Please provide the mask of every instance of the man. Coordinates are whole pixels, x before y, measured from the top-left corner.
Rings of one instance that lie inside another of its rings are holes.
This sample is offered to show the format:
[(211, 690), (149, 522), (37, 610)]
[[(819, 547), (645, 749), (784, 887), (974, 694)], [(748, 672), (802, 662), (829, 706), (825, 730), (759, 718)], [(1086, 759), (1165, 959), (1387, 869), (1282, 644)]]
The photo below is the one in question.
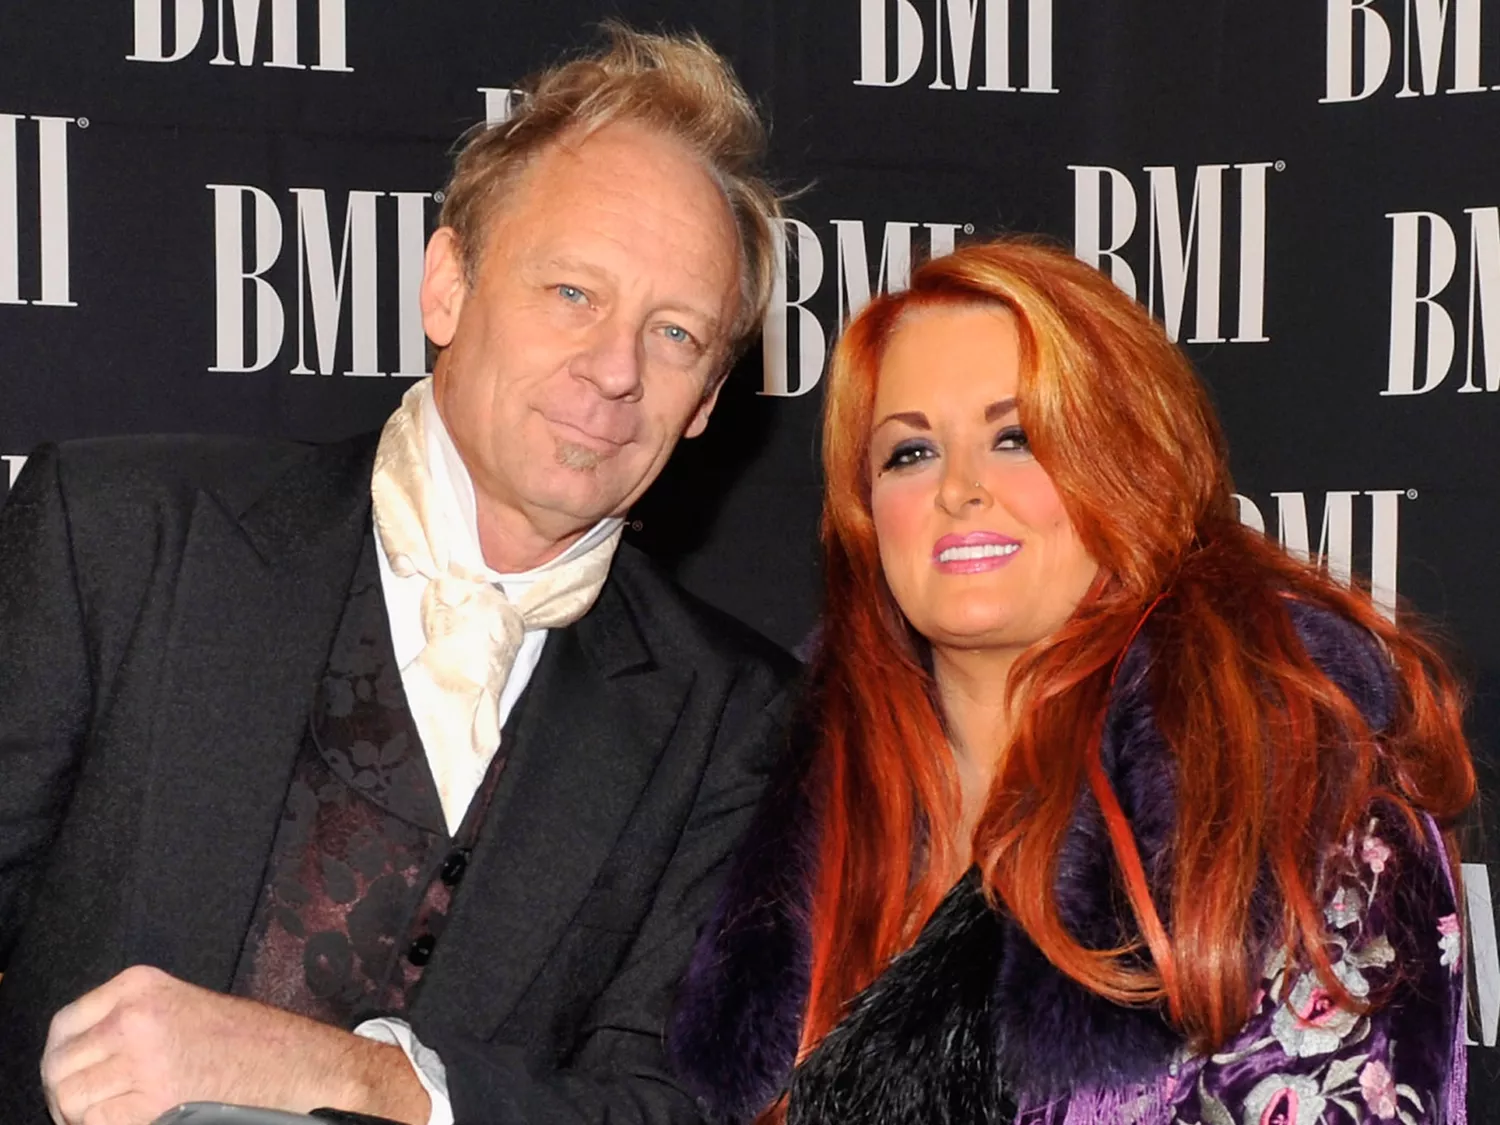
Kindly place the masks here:
[(701, 43), (615, 30), (607, 50), (541, 74), (516, 117), (475, 137), (460, 155), (421, 285), (423, 324), (439, 351), (433, 381), (416, 385), (378, 438), (319, 448), (216, 439), (125, 439), (42, 449), (30, 460), (0, 519), (0, 970), (0, 1122), (141, 1125), (180, 1100), (219, 1100), (301, 1111), (325, 1105), (411, 1123), (692, 1121), (695, 1108), (667, 1075), (659, 1044), (665, 1010), (721, 868), (758, 795), (791, 662), (770, 645), (682, 594), (619, 540), (621, 517), (658, 474), (677, 440), (703, 431), (726, 369), (760, 320), (769, 293), (775, 197), (752, 169), (764, 139), (752, 108), (720, 59)]

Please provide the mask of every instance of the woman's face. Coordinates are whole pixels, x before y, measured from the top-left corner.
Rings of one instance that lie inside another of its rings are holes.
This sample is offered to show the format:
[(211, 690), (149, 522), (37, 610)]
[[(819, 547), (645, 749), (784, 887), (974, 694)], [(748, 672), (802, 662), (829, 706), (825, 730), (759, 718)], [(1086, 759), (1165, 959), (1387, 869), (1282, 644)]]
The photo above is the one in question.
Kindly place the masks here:
[(1099, 569), (1079, 540), (1050, 478), (1032, 455), (1016, 409), (1020, 356), (1017, 322), (1007, 309), (983, 306), (956, 306), (919, 310), (898, 322), (881, 363), (873, 413), (869, 463), (873, 517), (884, 574), (899, 606), (914, 628), (937, 648), (1007, 650), (1013, 655), (1052, 634), (1075, 609)]

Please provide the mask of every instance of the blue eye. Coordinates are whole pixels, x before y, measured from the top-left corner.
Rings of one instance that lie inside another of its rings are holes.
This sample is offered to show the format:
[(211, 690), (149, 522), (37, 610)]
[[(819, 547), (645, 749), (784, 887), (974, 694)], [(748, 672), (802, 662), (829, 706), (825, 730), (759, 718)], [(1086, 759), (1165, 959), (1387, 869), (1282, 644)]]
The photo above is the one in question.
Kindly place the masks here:
[(907, 468), (930, 459), (936, 454), (928, 443), (917, 441), (908, 441), (897, 444), (881, 467), (882, 472)]
[(569, 303), (578, 304), (586, 303), (587, 299), (586, 294), (580, 289), (574, 286), (566, 284), (561, 284), (554, 287), (560, 296)]
[(1001, 430), (996, 436), (994, 447), (998, 450), (1029, 452), (1029, 440), (1024, 430), (1019, 426), (1010, 426)]
[(679, 326), (673, 325), (669, 325), (664, 328), (664, 332), (670, 340), (676, 343), (689, 343), (692, 339), (691, 334)]

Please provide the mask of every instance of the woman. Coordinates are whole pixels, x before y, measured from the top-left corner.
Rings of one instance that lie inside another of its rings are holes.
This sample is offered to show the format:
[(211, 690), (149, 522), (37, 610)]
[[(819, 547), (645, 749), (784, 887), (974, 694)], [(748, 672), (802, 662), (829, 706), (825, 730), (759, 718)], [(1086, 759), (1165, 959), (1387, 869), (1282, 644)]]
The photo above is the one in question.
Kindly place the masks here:
[(1088, 1122), (1281, 1123), (1464, 1120), (1462, 962), (1450, 849), (1443, 835), (1475, 791), (1454, 683), (1430, 648), (1350, 592), (1238, 524), (1221, 436), (1201, 383), (1157, 325), (1103, 276), (1060, 251), (1020, 240), (968, 248), (919, 268), (908, 291), (875, 300), (847, 328), (829, 370), (824, 438), (826, 618), (814, 664), (804, 740), (760, 812), (685, 980), (670, 1037), (680, 1076), (716, 1119), (831, 1123)]

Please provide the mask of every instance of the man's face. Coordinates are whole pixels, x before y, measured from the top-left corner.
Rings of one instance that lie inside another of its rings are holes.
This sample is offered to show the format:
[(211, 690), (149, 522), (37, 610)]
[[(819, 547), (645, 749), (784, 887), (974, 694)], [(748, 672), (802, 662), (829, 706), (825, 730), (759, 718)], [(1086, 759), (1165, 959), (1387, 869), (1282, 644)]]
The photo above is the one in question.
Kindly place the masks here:
[(451, 232), (440, 229), (429, 246), (422, 295), (424, 328), (442, 352), (435, 371), (436, 405), (475, 483), (483, 535), (487, 528), (558, 547), (610, 514), (623, 514), (657, 476), (680, 437), (700, 434), (707, 421), (739, 297), (738, 239), (732, 215), (720, 189), (681, 143), (635, 125), (613, 123), (580, 140), (566, 138), (538, 153), (491, 220), (472, 288), (467, 285)]

